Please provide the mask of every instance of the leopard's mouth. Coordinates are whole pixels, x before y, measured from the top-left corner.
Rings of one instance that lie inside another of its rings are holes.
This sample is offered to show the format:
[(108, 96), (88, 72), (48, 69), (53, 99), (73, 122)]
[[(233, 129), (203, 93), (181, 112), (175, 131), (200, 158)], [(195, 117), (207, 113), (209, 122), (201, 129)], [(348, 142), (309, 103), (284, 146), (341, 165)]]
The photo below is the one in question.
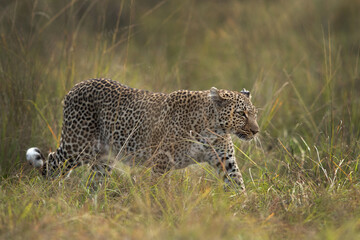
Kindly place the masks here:
[(245, 141), (249, 141), (253, 139), (254, 137), (254, 135), (250, 133), (242, 132), (238, 132), (234, 134), (241, 140)]

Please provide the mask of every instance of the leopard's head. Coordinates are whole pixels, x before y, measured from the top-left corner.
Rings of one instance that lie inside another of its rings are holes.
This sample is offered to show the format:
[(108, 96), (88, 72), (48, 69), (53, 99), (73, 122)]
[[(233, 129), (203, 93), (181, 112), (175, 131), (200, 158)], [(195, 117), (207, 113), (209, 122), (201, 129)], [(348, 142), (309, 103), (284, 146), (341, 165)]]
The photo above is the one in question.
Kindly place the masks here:
[(220, 129), (226, 133), (234, 134), (242, 140), (248, 141), (254, 138), (259, 131), (259, 127), (257, 121), (257, 110), (253, 105), (250, 100), (250, 92), (244, 89), (240, 92), (224, 90), (219, 90), (214, 87), (212, 87), (209, 92), (209, 97), (213, 104), (217, 113), (216, 116), (216, 128)]

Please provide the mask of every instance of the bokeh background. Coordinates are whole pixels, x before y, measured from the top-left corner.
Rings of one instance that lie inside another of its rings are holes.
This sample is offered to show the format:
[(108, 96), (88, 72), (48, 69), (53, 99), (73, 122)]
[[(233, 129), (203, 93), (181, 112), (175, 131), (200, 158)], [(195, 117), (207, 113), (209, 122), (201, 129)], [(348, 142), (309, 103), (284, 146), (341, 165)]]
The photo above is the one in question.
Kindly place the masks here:
[[(120, 0), (68, 0), (64, 1), (48, 0), (1, 0), (0, 6), (0, 175), (5, 179), (10, 178), (27, 168), (24, 157), (26, 149), (36, 145), (45, 152), (56, 149), (60, 137), (62, 118), (62, 99), (75, 83), (94, 77), (108, 77), (132, 87), (159, 92), (169, 92), (180, 89), (203, 90), (213, 87), (235, 90), (248, 89), (252, 92), (252, 101), (259, 109), (259, 123), (261, 132), (258, 140), (248, 143), (241, 143), (236, 140), (238, 161), (250, 192), (268, 194), (270, 190), (277, 191), (274, 198), (268, 203), (276, 209), (280, 206), (299, 206), (300, 202), (307, 202), (306, 208), (316, 205), (316, 197), (310, 197), (321, 189), (332, 190), (341, 188), (359, 198), (360, 110), (360, 76), (359, 72), (360, 42), (360, 0), (304, 0), (300, 1), (278, 0)], [(345, 210), (340, 208), (339, 212), (354, 213), (359, 213), (358, 200)], [(296, 215), (303, 223), (313, 218), (309, 215)], [(299, 213), (305, 209), (294, 208)], [(319, 228), (325, 222), (317, 222)], [(335, 206), (327, 205), (329, 210)], [(338, 217), (330, 215), (332, 220)]]

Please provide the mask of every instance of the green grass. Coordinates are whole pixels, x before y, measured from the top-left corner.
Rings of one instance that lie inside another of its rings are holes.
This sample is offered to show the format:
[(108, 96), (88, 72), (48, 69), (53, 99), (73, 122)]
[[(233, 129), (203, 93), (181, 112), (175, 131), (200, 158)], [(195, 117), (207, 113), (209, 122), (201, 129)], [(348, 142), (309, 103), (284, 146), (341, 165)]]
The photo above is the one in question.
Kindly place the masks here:
[[(359, 72), (360, 42), (359, 19), (360, 5), (357, 0), (251, 1), (159, 1), (131, 0), (77, 1), (14, 0), (0, 2), (0, 239), (90, 239), (307, 239), (358, 239), (360, 235), (360, 190), (359, 186), (360, 136), (360, 77)], [(93, 77), (109, 77), (133, 87), (168, 92), (179, 89), (203, 90), (213, 87), (236, 90), (246, 88), (251, 90), (253, 103), (259, 108), (259, 122), (261, 133), (258, 140), (246, 143), (236, 140), (238, 161), (247, 187), (247, 196), (225, 191), (219, 178), (208, 165), (194, 166), (184, 170), (172, 172), (155, 185), (150, 180), (149, 172), (141, 168), (130, 169), (121, 164), (96, 192), (86, 189), (89, 174), (87, 168), (80, 168), (68, 179), (45, 180), (24, 161), (26, 148), (38, 146), (45, 152), (56, 149), (61, 132), (62, 114), (61, 100), (75, 83)]]

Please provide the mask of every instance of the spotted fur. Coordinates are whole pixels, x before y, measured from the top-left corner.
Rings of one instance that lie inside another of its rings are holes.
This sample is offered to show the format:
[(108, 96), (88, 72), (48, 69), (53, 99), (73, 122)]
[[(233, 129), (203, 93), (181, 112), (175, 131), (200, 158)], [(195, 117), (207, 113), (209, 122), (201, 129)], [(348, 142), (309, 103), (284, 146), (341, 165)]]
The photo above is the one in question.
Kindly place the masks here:
[[(230, 135), (234, 134), (243, 140), (251, 140), (259, 130), (256, 120), (257, 112), (250, 100), (250, 94), (247, 90), (241, 92), (221, 90), (215, 88), (205, 91), (197, 91), (179, 90), (169, 94), (152, 92), (131, 88), (109, 79), (91, 79), (78, 84), (65, 96), (63, 113), (64, 117), (59, 148), (54, 152), (50, 153), (46, 161), (38, 148), (30, 148), (27, 153), (27, 158), (30, 163), (41, 170), (42, 175), (49, 177), (64, 174), (85, 163), (90, 163), (94, 170), (104, 173), (110, 171), (115, 160), (123, 161), (133, 165), (141, 164), (152, 167), (153, 174), (160, 175), (172, 169), (179, 169), (198, 162), (207, 162), (225, 174), (225, 182), (234, 182), (245, 189), (242, 177), (235, 159), (234, 146)], [(104, 157), (110, 155), (114, 157)]]

